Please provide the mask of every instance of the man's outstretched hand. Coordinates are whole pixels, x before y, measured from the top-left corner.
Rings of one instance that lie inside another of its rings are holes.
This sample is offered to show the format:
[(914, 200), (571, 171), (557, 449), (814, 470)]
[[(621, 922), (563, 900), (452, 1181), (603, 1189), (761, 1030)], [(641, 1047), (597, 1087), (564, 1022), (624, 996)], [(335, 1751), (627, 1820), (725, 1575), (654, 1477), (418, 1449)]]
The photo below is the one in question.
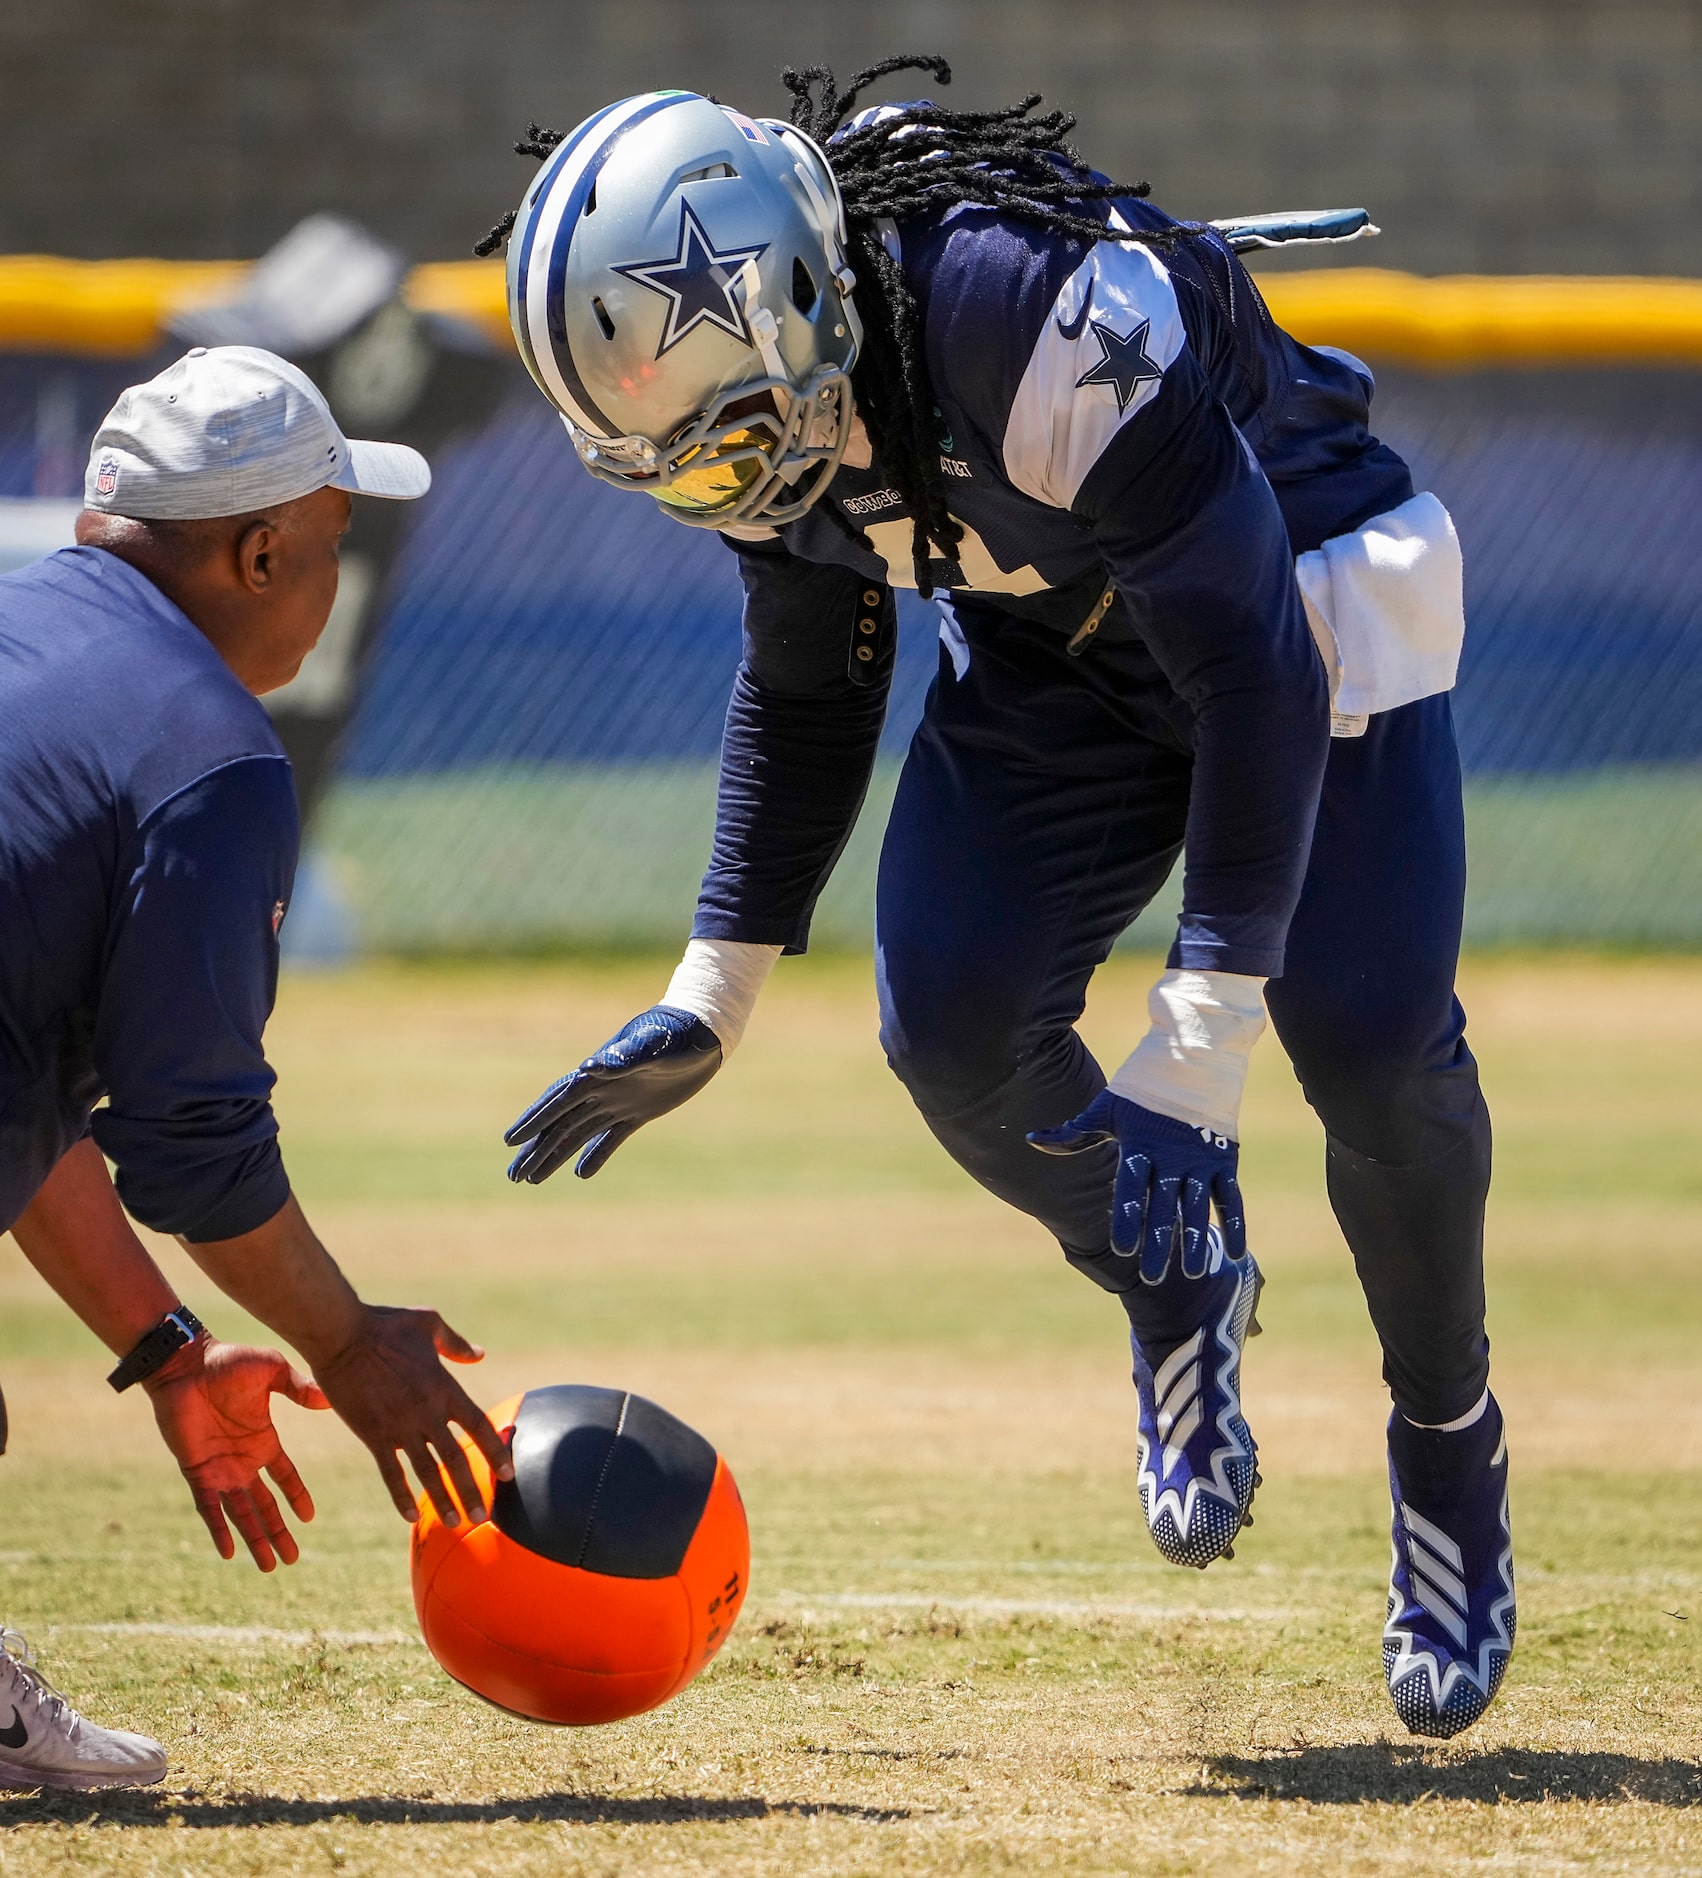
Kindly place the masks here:
[(484, 1352), (464, 1339), (432, 1309), (362, 1305), (354, 1333), (337, 1352), (314, 1362), (314, 1376), (328, 1404), (371, 1451), (398, 1511), (407, 1519), (415, 1518), (417, 1504), (397, 1455), (405, 1455), (440, 1518), (451, 1528), (461, 1524), (449, 1485), (475, 1524), (488, 1515), (452, 1423), (469, 1433), (499, 1479), (513, 1478), (507, 1447), (488, 1418), (438, 1359), (467, 1364), (482, 1360)]
[(205, 1340), (187, 1348), (145, 1383), (162, 1436), (187, 1480), (196, 1507), (223, 1559), (233, 1558), (236, 1548), (230, 1529), (233, 1524), (263, 1573), (296, 1561), (300, 1550), (262, 1473), (270, 1476), (299, 1520), (305, 1523), (314, 1517), (313, 1501), (284, 1449), (272, 1421), (271, 1396), (276, 1393), (307, 1409), (327, 1408), (326, 1396), (276, 1351)]
[(575, 1173), (590, 1179), (637, 1128), (679, 1106), (706, 1085), (723, 1063), (723, 1048), (713, 1030), (694, 1014), (667, 1006), (656, 1006), (636, 1017), (574, 1071), (547, 1089), (504, 1134), (505, 1144), (519, 1149), (507, 1171), (513, 1182), (538, 1185), (579, 1152)]

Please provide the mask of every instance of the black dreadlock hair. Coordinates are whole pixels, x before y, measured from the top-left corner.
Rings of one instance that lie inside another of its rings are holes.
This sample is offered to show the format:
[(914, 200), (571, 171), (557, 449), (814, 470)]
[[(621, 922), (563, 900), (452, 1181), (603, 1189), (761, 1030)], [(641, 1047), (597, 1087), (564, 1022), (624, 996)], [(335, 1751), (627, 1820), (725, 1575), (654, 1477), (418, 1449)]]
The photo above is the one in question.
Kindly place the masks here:
[[(514, 154), (543, 162), (565, 138), (568, 133), (544, 128), (535, 121), (529, 124), (526, 134), (512, 146)], [(491, 255), (510, 238), (520, 213), (517, 208), (506, 213), (473, 247), (473, 253), (482, 259)]]
[[(920, 311), (881, 228), (964, 205), (981, 206), (1091, 245), (1105, 238), (1166, 249), (1201, 232), (1190, 223), (1136, 233), (1110, 229), (1088, 206), (1120, 197), (1144, 198), (1151, 186), (1097, 181), (1085, 159), (1066, 141), (1078, 120), (1063, 109), (1037, 114), (1038, 92), (1002, 109), (957, 113), (927, 102), (894, 108), (878, 122), (848, 131), (842, 128), (859, 94), (878, 79), (907, 69), (925, 72), (943, 86), (951, 82), (950, 64), (940, 55), (899, 55), (856, 72), (842, 92), (826, 65), (783, 70), (781, 81), (794, 97), (789, 120), (826, 150), (845, 206), (851, 265), (868, 290), (857, 293), (865, 339), (852, 373), (855, 398), (884, 471), (913, 514), (912, 552), (918, 589), (932, 595), (934, 555), (953, 562), (964, 532), (948, 509), (941, 464), (941, 421), (926, 367)], [(515, 153), (544, 160), (566, 135), (532, 123)], [(517, 217), (510, 212), (476, 245), (475, 254), (488, 255), (508, 239)]]
[(877, 79), (902, 70), (925, 71), (942, 85), (951, 83), (950, 65), (939, 55), (900, 55), (855, 73), (842, 93), (824, 65), (782, 72), (782, 82), (794, 97), (790, 121), (824, 147), (838, 134), (828, 155), (844, 201), (853, 270), (873, 291), (857, 296), (866, 336), (852, 375), (856, 401), (885, 471), (914, 517), (912, 551), (918, 589), (932, 594), (931, 548), (952, 562), (964, 531), (949, 512), (941, 466), (941, 419), (927, 374), (920, 310), (900, 266), (887, 249), (880, 226), (941, 213), (957, 205), (976, 205), (1091, 244), (1109, 237), (1167, 247), (1193, 231), (1182, 227), (1133, 235), (1109, 229), (1086, 205), (1119, 197), (1146, 197), (1151, 186), (1096, 181), (1085, 159), (1066, 140), (1078, 120), (1063, 109), (1035, 114), (1042, 97), (1037, 92), (1004, 109), (956, 113), (927, 102), (894, 108), (876, 122), (847, 132), (841, 128), (860, 92)]

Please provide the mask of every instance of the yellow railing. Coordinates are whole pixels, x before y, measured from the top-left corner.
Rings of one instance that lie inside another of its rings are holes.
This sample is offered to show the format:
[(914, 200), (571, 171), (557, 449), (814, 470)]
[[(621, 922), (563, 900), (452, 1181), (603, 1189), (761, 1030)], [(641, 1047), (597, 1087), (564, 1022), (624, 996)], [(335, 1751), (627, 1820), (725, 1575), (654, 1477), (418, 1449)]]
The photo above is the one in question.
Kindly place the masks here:
[(40, 255), (0, 255), (0, 350), (129, 357), (152, 348), (167, 319), (182, 305), (215, 299), (235, 290), (245, 270), (240, 264), (167, 262), (145, 259), (87, 262)]
[[(1376, 363), (1434, 368), (1644, 365), (1702, 366), (1702, 280), (1595, 276), (1416, 276), (1383, 269), (1322, 267), (1306, 271), (1265, 273), (1260, 283), (1276, 317), (1304, 341), (1342, 346)], [(237, 292), (244, 272), (241, 264), (124, 260), (85, 262), (47, 256), (0, 256), (0, 350), (126, 356), (150, 350), (175, 310)], [(424, 264), (410, 274), (405, 293), (414, 307), (468, 319), (507, 343), (501, 263), (459, 261)]]
[(1374, 268), (1321, 269), (1263, 275), (1259, 283), (1277, 319), (1302, 342), (1342, 346), (1378, 363), (1455, 370), (1486, 367), (1653, 365), (1702, 366), (1702, 280), (1604, 276), (1418, 276)]

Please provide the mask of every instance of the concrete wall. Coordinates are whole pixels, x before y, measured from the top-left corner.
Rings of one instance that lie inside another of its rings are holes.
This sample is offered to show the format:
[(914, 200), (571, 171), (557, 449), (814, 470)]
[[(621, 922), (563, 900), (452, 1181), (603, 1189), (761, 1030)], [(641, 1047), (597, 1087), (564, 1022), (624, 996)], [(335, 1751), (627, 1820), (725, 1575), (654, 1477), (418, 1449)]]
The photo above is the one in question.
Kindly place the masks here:
[(1702, 272), (1702, 5), (1696, 0), (1023, 0), (445, 0), (17, 0), (0, 9), (1, 249), (210, 257), (255, 255), (312, 208), (342, 208), (424, 259), (458, 255), (519, 193), (529, 170), (504, 147), (530, 116), (567, 126), (611, 98), (660, 85), (693, 86), (759, 112), (780, 111), (779, 66), (825, 58), (841, 71), (899, 49), (942, 50), (958, 69), (953, 98), (988, 105), (1037, 88), (1082, 116), (1081, 144), (1104, 168), (1153, 180), (1157, 199), (1180, 212), (1209, 215), (1278, 207), (1366, 203), (1388, 232), (1363, 258), (1423, 270)]

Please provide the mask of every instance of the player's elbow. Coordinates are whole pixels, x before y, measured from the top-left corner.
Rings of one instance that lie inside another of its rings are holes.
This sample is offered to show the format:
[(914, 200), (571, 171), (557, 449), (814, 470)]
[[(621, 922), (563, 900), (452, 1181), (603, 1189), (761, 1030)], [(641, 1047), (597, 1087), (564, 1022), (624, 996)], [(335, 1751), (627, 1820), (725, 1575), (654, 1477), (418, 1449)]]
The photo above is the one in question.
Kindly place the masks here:
[(92, 1126), (97, 1143), (114, 1163), (114, 1185), (128, 1213), (144, 1227), (199, 1243), (236, 1237), (266, 1223), (289, 1198), (289, 1186), (269, 1105), (261, 1104), (256, 1112), (220, 1118), (224, 1127), (198, 1129), (181, 1123), (138, 1122), (110, 1109), (96, 1112)]

